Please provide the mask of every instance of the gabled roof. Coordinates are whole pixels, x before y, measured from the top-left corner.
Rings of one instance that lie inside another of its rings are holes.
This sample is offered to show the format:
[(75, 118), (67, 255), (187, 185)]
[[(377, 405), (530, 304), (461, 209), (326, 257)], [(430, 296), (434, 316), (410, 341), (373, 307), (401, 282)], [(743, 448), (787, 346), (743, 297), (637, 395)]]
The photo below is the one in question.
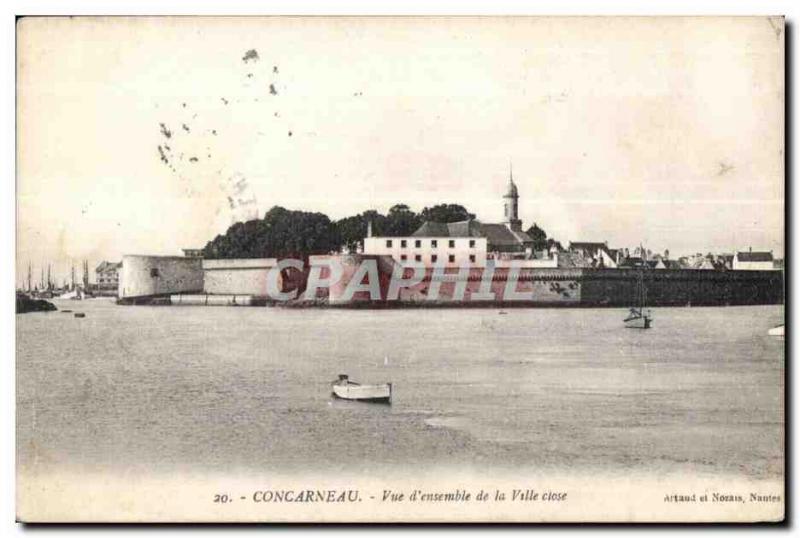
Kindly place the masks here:
[(630, 257), (623, 259), (619, 266), (620, 268), (629, 267), (639, 267), (645, 265), (645, 261), (640, 257)]
[(473, 219), (449, 223), (442, 223), (430, 221), (424, 222), (412, 235), (412, 237), (481, 237), (480, 228), (480, 223)]
[(587, 251), (608, 250), (607, 244), (603, 242), (570, 242), (568, 246), (568, 250), (582, 250)]
[(738, 252), (737, 255), (738, 261), (743, 262), (773, 262), (773, 256), (771, 252)]
[(95, 270), (95, 272), (102, 272), (110, 270), (118, 269), (122, 266), (122, 262), (112, 262), (104, 261), (99, 264)]
[(487, 238), (487, 242), (491, 245), (504, 246), (512, 246), (527, 242), (532, 242), (532, 239), (523, 232), (514, 232), (509, 227), (504, 224), (480, 224), (481, 235)]
[(525, 232), (512, 230), (505, 224), (491, 224), (482, 223), (474, 219), (450, 223), (441, 223), (429, 221), (424, 222), (412, 235), (412, 237), (451, 237), (455, 238), (472, 237), (485, 237), (489, 244), (501, 246), (510, 246), (534, 242)]

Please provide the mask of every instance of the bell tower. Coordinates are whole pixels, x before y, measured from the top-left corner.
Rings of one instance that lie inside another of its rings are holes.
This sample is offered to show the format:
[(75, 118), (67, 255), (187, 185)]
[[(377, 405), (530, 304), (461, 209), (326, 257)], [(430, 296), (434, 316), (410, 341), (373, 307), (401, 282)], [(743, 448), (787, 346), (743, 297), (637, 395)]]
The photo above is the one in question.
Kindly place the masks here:
[(509, 176), (509, 181), (507, 191), (503, 196), (504, 206), (504, 223), (511, 229), (515, 231), (521, 231), (522, 223), (518, 215), (518, 206), (519, 196), (517, 187), (513, 180), (513, 170), (510, 163)]

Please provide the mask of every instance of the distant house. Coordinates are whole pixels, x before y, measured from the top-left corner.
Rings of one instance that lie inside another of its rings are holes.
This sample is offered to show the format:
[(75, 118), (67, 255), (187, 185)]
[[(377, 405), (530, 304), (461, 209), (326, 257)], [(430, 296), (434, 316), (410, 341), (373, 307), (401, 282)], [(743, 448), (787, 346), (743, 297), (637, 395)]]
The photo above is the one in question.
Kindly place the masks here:
[(723, 263), (726, 270), (733, 270), (733, 261), (735, 256), (732, 254), (722, 254), (717, 257), (719, 262)]
[(659, 258), (656, 262), (653, 268), (658, 269), (667, 269), (674, 270), (683, 268), (680, 262), (676, 260), (672, 260), (663, 258)]
[(182, 249), (183, 253), (184, 253), (184, 257), (193, 258), (203, 258), (203, 250), (201, 249)]
[(572, 253), (576, 254), (585, 259), (591, 260), (590, 265), (594, 267), (615, 268), (619, 267), (619, 261), (620, 251), (617, 249), (609, 249), (606, 242), (570, 242), (567, 250)]
[(122, 262), (114, 262), (102, 261), (95, 270), (96, 276), (97, 287), (102, 290), (116, 290), (119, 283), (119, 271), (122, 266)]
[(713, 260), (707, 257), (694, 258), (695, 259), (690, 268), (698, 270), (715, 270), (716, 268), (714, 264)]
[(770, 252), (759, 252), (749, 251), (747, 252), (737, 252), (733, 259), (733, 270), (775, 270), (773, 254)]
[(633, 257), (628, 257), (622, 260), (618, 268), (628, 268), (626, 269), (635, 268), (645, 268), (649, 267), (645, 260), (638, 256), (631, 256)]

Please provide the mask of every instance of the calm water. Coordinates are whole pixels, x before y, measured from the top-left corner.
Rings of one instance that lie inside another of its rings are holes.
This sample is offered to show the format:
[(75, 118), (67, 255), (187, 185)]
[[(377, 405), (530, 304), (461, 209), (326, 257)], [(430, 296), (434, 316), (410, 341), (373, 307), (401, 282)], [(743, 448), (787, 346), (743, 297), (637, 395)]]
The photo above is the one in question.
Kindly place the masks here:
[[(81, 302), (57, 301), (58, 306), (88, 313), (84, 320), (60, 312), (17, 315), (17, 439), (19, 464), (34, 472), (52, 469), (140, 472), (256, 471), (318, 469), (372, 473), (393, 466), (490, 468), (618, 472), (629, 471), (728, 474), (757, 478), (781, 477), (783, 470), (784, 340), (766, 336), (767, 329), (783, 321), (782, 306), (712, 308), (656, 309), (654, 330), (640, 331), (622, 328), (623, 309), (513, 309), (503, 316), (496, 310), (408, 310), (386, 311), (292, 310), (261, 308), (121, 306), (99, 299)], [(394, 403), (390, 406), (331, 401), (329, 381), (344, 372), (359, 382), (394, 382)]]

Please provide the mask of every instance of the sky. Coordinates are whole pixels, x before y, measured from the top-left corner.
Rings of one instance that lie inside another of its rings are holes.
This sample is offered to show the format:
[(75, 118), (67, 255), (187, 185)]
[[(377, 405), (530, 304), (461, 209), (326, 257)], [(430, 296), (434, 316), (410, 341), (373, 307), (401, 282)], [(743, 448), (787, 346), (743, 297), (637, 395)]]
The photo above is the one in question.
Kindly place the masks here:
[(234, 222), (262, 216), (272, 206), (323, 212), (333, 219), (405, 202), (414, 210), (439, 203), (461, 203), (485, 222), (500, 222), (510, 163), (520, 192), (520, 216), (526, 228), (534, 222), (565, 245), (570, 241), (607, 241), (611, 248), (639, 246), (673, 255), (768, 249), (784, 255), (784, 38), (781, 18), (412, 18), (408, 17), (124, 18), (23, 18), (17, 28), (17, 283), (21, 283), (30, 261), (35, 281), (48, 262), (59, 284), (85, 258), (91, 266), (129, 254), (181, 255), (181, 248), (200, 248)]

